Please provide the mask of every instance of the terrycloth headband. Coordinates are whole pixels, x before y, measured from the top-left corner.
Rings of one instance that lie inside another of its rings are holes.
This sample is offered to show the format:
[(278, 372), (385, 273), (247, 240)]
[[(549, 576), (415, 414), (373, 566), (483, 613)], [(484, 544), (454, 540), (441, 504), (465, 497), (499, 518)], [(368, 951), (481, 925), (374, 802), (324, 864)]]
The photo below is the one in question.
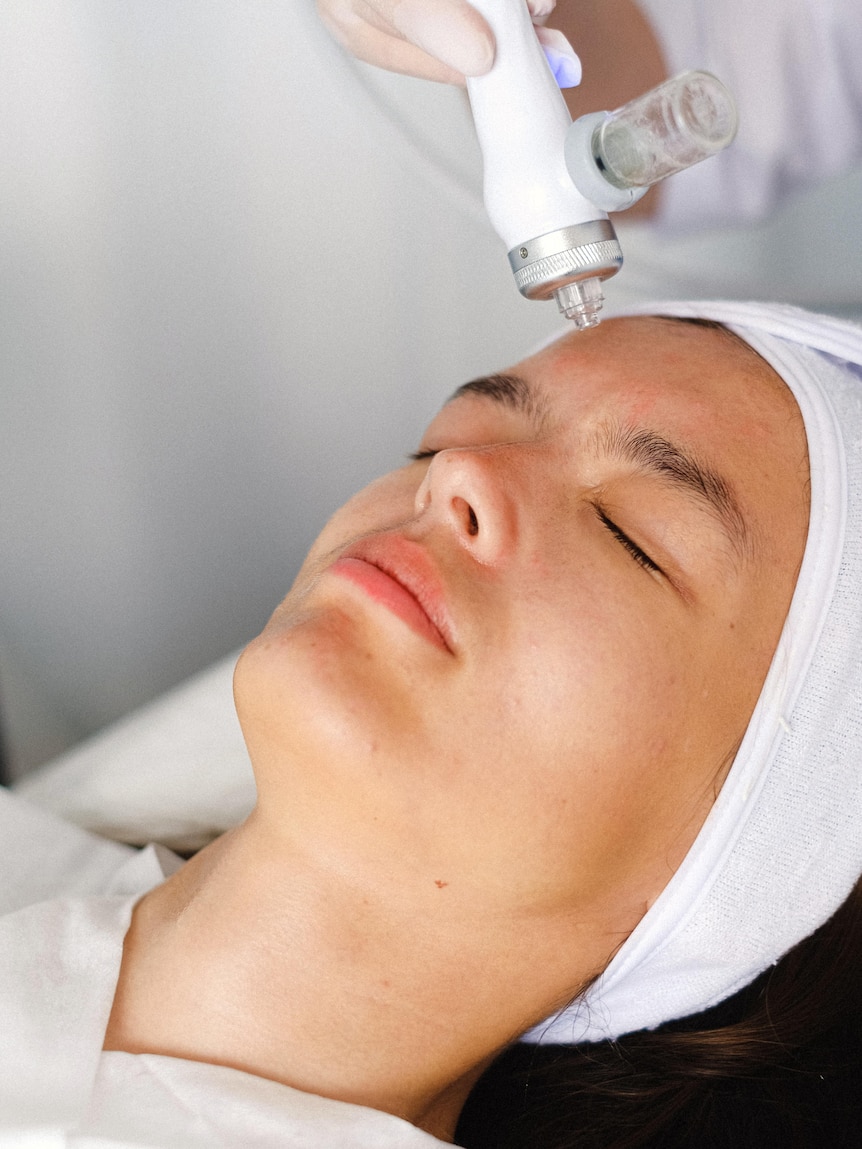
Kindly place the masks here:
[(834, 914), (862, 873), (862, 328), (787, 306), (719, 302), (657, 304), (625, 313), (707, 318), (724, 323), (746, 341), (785, 379), (801, 410), (808, 440), (811, 480), (811, 512), (805, 553), (789, 613), (758, 702), (733, 765), (710, 814), (679, 869), (596, 983), (573, 1006), (524, 1035), (527, 1042), (568, 1043), (611, 1038), (708, 1009), (746, 985)]

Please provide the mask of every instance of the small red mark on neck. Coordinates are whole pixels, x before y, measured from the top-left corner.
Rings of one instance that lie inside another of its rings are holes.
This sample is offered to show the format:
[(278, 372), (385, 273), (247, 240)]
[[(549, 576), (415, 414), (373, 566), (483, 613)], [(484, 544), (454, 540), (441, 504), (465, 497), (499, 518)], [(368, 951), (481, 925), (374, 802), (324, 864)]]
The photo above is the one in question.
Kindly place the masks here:
[(440, 879), (436, 879), (435, 884), (438, 889), (441, 889), (449, 885), (449, 883)]

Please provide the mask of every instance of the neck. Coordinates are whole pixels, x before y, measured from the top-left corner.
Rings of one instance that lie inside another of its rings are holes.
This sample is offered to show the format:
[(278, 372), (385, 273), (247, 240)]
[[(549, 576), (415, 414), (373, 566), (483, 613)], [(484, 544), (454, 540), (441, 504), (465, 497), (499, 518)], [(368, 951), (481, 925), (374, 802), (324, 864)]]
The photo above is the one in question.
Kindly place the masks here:
[(256, 816), (212, 845), (138, 904), (129, 933), (105, 1048), (162, 1054), (234, 1067), (309, 1092), (391, 1112), (449, 1141), (464, 1099), (483, 1069), (512, 1039), (558, 1007), (601, 963), (594, 938), (578, 963), (578, 927), (570, 921), (532, 923), (509, 913), (483, 913), (465, 893), (424, 879), (413, 888), (403, 873), (359, 880), (295, 846)]

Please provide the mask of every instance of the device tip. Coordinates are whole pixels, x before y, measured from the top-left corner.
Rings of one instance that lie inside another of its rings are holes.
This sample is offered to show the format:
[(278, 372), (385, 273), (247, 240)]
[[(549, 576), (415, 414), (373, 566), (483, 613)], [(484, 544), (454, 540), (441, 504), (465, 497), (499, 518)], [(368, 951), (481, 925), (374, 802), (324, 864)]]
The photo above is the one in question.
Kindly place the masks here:
[(604, 301), (601, 278), (592, 277), (587, 279), (567, 284), (554, 292), (560, 312), (573, 321), (578, 330), (597, 326), (600, 320), (599, 313)]
[(597, 327), (600, 321), (600, 316), (595, 312), (571, 312), (567, 314), (567, 318), (571, 319), (577, 329), (582, 330), (592, 327)]

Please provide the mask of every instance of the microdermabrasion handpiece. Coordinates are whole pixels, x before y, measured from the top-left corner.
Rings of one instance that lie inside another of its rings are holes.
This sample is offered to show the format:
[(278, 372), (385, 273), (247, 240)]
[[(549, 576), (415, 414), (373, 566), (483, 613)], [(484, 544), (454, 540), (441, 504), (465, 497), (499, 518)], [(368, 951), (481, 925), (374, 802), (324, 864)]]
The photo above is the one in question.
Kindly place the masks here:
[(482, 77), (468, 79), (467, 86), (484, 163), (484, 201), (491, 223), (508, 248), (511, 266), (520, 292), (531, 299), (556, 298), (561, 311), (582, 327), (595, 325), (602, 300), (601, 281), (618, 271), (623, 257), (613, 228), (604, 211), (597, 208), (576, 189), (566, 167), (563, 147), (572, 119), (536, 36), (525, 0), (472, 0), (496, 35), (496, 59), (490, 71)]
[(622, 251), (606, 212), (630, 207), (653, 183), (725, 147), (735, 135), (736, 115), (732, 97), (718, 80), (706, 73), (685, 73), (613, 113), (599, 112), (573, 122), (539, 43), (524, 0), (471, 0), (493, 29), (497, 46), (494, 66), (485, 76), (468, 79), (467, 86), (484, 163), (484, 202), (491, 222), (507, 247), (517, 287), (530, 299), (556, 299), (561, 312), (582, 328), (597, 325), (603, 300), (602, 281), (617, 273), (622, 263)]

